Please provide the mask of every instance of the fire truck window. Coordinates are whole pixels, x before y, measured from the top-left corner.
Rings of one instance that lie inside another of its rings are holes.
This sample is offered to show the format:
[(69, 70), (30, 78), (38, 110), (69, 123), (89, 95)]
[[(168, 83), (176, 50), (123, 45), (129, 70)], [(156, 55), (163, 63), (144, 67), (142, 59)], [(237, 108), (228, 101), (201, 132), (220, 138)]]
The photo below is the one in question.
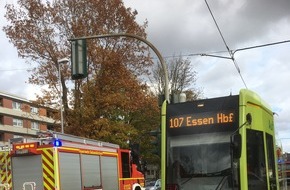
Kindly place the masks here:
[(251, 190), (263, 189), (267, 189), (266, 170), (265, 157), (264, 144), (263, 133), (259, 131), (248, 129), (247, 130), (247, 167), (248, 185), (248, 189)]
[(130, 178), (130, 164), (129, 153), (125, 152), (123, 152), (121, 153), (122, 163), (122, 172), (123, 178)]

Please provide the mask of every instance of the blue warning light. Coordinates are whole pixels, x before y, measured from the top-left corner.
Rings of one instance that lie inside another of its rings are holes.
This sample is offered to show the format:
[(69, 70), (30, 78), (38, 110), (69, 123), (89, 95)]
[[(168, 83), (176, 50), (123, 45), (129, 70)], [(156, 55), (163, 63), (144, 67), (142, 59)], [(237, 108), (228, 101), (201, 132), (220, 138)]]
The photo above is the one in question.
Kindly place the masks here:
[(62, 146), (62, 143), (60, 139), (54, 139), (53, 144), (54, 147), (58, 147)]

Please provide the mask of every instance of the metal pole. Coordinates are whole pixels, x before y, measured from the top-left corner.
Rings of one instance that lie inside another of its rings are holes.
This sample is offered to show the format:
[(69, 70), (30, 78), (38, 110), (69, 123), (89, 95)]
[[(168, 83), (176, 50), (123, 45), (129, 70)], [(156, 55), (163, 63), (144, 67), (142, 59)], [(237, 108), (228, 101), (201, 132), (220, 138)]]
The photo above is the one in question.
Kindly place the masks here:
[(162, 66), (164, 74), (165, 80), (165, 90), (164, 88), (165, 99), (168, 103), (170, 102), (169, 97), (169, 86), (168, 88), (169, 83), (167, 67), (164, 60), (161, 55), (160, 53), (154, 45), (147, 40), (142, 37), (138, 36), (139, 35), (125, 33), (121, 33), (119, 34), (106, 34), (91, 36), (83, 37), (68, 39), (70, 41), (76, 41), (74, 40), (88, 39), (102, 38), (111, 37), (128, 37), (140, 40), (141, 41), (148, 45), (154, 52), (157, 56)]
[[(165, 99), (167, 103), (170, 103), (169, 94), (169, 83), (167, 67), (163, 58), (161, 55), (161, 54), (153, 44), (152, 44), (147, 40), (141, 37), (134, 34), (121, 33), (119, 34), (106, 34), (91, 36), (83, 37), (68, 39), (69, 41), (82, 40), (99, 38), (114, 37), (128, 37), (132, 38), (137, 39), (148, 45), (154, 52), (157, 56), (160, 62), (163, 69), (164, 77), (165, 81), (164, 91)], [(162, 132), (165, 136), (165, 133), (163, 132), (165, 129), (163, 126), (162, 131)], [(164, 167), (165, 162), (162, 162), (162, 167)], [(161, 148), (161, 151), (165, 151), (166, 150)], [(166, 185), (162, 183), (163, 187), (164, 186)], [(162, 176), (164, 175), (162, 174), (161, 174)]]
[(63, 105), (62, 96), (62, 92), (61, 77), (61, 72), (60, 67), (61, 69), (60, 64), (63, 62), (58, 61), (58, 69), (59, 79), (59, 83), (60, 99), (60, 112), (61, 128), (61, 133), (64, 133), (63, 118)]
[(69, 59), (68, 58), (64, 58), (59, 60), (58, 61), (58, 69), (59, 81), (60, 101), (60, 113), (61, 117), (60, 115), (61, 125), (61, 133), (64, 133), (64, 125), (63, 110), (63, 101), (62, 99), (63, 95), (63, 91), (61, 81), (61, 69), (60, 65), (63, 63), (65, 63), (69, 62)]

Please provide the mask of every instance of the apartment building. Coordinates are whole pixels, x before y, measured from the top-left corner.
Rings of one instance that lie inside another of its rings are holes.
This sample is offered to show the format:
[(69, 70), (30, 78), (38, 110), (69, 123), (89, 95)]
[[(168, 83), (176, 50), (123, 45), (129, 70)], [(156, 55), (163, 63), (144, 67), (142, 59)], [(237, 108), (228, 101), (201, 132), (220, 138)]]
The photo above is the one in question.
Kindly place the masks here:
[(0, 93), (0, 145), (7, 144), (8, 140), (12, 138), (23, 137), (37, 137), (37, 132), (42, 131), (46, 131), (49, 129), (53, 129), (56, 124), (56, 120), (52, 119), (51, 115), (54, 111), (54, 110), (41, 106), (40, 106), (33, 102), (23, 98), (13, 95), (1, 92)]

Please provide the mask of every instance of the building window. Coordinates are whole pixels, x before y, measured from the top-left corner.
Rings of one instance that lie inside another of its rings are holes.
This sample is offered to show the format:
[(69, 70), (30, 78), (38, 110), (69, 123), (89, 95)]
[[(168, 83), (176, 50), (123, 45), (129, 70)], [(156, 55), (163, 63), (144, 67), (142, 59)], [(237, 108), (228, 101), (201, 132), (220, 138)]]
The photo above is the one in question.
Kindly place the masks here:
[(3, 125), (4, 121), (2, 120), (4, 120), (4, 116), (2, 115), (0, 115), (0, 125)]
[(39, 123), (37, 122), (32, 121), (31, 124), (31, 129), (35, 130), (39, 130)]
[(38, 108), (34, 107), (31, 107), (31, 113), (38, 114)]
[(153, 170), (147, 170), (147, 175), (153, 176), (154, 174), (155, 176), (155, 171)]
[(14, 109), (21, 110), (21, 103), (17, 102), (12, 102), (12, 108)]
[(0, 141), (4, 141), (5, 140), (4, 137), (4, 133), (2, 133), (4, 132), (0, 133)]
[(3, 99), (4, 98), (0, 97), (0, 105), (2, 108), (3, 104)]
[(23, 127), (23, 120), (19, 119), (13, 118), (13, 126), (18, 127)]
[(23, 136), (17, 135), (13, 135), (13, 138), (23, 138)]

